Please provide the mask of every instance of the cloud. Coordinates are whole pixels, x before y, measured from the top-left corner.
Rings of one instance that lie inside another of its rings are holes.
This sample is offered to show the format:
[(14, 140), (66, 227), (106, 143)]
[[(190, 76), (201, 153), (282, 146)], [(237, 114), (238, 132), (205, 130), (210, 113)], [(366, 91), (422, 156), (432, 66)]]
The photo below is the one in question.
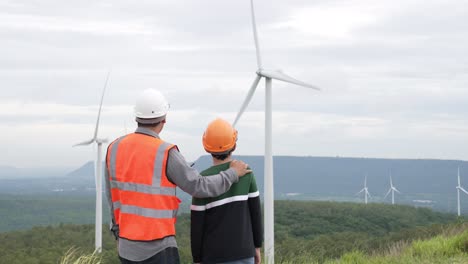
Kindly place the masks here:
[[(179, 144), (184, 154), (193, 159), (203, 152), (200, 146), (200, 136), (206, 124), (217, 116), (233, 120), (255, 76), (256, 64), (248, 0), (238, 1), (215, 0), (197, 1), (110, 0), (102, 1), (6, 1), (0, 2), (0, 77), (2, 81), (0, 97), (0, 129), (6, 133), (1, 143), (9, 153), (0, 157), (0, 164), (27, 166), (38, 163), (53, 164), (58, 162), (75, 166), (93, 157), (93, 152), (82, 149), (69, 149), (72, 144), (86, 139), (94, 129), (99, 99), (107, 71), (113, 68), (104, 103), (101, 133), (111, 139), (135, 127), (132, 114), (132, 106), (139, 91), (148, 88), (160, 88), (172, 104), (164, 135), (167, 140)], [(323, 88), (321, 92), (273, 81), (274, 154), (293, 155), (326, 155), (384, 157), (422, 157), (466, 159), (466, 127), (463, 121), (468, 113), (468, 95), (467, 12), (464, 1), (369, 1), (255, 0), (256, 16), (264, 68), (283, 69), (287, 74)], [(262, 81), (239, 124), (240, 138), (238, 152), (242, 154), (263, 154), (263, 136), (264, 85)], [(49, 151), (39, 159), (35, 159), (45, 148)]]
[(144, 22), (136, 23), (132, 21), (123, 21), (119, 20), (111, 21), (79, 21), (66, 17), (47, 17), (27, 15), (18, 15), (2, 14), (2, 21), (0, 24), (0, 29), (7, 30), (18, 31), (69, 32), (93, 34), (116, 35), (129, 35), (152, 34), (154, 29), (150, 30), (144, 26)]

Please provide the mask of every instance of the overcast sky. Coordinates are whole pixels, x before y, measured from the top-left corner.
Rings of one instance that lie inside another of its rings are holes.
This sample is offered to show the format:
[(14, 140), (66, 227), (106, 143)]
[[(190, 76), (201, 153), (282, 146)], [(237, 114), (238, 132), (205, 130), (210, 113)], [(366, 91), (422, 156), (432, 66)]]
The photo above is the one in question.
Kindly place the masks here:
[[(123, 1), (1, 0), (0, 5), (0, 144), (3, 149), (0, 164), (19, 167), (76, 167), (95, 157), (96, 147), (71, 147), (76, 143), (92, 138), (100, 96), (107, 71), (113, 68), (105, 99), (99, 136), (113, 139), (136, 128), (132, 111), (136, 95), (145, 88), (157, 88), (167, 96), (171, 105), (162, 138), (177, 145), (189, 161), (203, 154), (201, 138), (205, 126), (216, 117), (233, 120), (255, 76), (256, 62), (248, 0), (170, 0)], [(292, 76), (323, 88), (321, 92), (273, 81), (273, 150), (275, 155), (403, 158), (468, 159), (468, 0), (380, 0), (316, 0), (255, 0), (260, 44), (265, 68), (280, 69)], [(262, 82), (246, 112), (238, 124), (239, 137), (237, 154), (262, 155), (264, 150), (264, 82)]]

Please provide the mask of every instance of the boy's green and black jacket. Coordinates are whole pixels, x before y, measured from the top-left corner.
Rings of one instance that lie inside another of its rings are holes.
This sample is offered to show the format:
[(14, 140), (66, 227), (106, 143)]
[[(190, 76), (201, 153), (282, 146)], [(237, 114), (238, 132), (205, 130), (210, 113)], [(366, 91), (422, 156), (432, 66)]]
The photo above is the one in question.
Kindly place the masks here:
[[(255, 256), (255, 248), (260, 248), (262, 244), (263, 231), (259, 193), (253, 173), (250, 173), (240, 178), (238, 182), (233, 184), (229, 190), (224, 194), (214, 198), (193, 198), (191, 208), (191, 243), (193, 259), (194, 263), (200, 263), (207, 264), (212, 263), (225, 262), (248, 258)], [(216, 174), (229, 168), (230, 162), (213, 166), (202, 172), (201, 175), (208, 177)]]

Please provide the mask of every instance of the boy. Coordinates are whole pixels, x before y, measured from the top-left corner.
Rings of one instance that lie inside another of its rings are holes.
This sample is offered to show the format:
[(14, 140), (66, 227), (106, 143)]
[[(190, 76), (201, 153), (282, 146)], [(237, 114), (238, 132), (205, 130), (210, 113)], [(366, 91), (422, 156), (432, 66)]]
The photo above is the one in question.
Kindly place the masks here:
[[(226, 193), (214, 198), (193, 198), (191, 208), (191, 244), (194, 263), (208, 264), (213, 263), (224, 263), (235, 264), (246, 263), (261, 263), (260, 248), (262, 244), (262, 220), (259, 193), (253, 173), (249, 173), (235, 182)], [(208, 177), (226, 169), (232, 160), (231, 155), (236, 148), (237, 132), (227, 121), (218, 118), (209, 124), (203, 136), (203, 144), (206, 151), (212, 155), (213, 166), (203, 171), (201, 175)]]

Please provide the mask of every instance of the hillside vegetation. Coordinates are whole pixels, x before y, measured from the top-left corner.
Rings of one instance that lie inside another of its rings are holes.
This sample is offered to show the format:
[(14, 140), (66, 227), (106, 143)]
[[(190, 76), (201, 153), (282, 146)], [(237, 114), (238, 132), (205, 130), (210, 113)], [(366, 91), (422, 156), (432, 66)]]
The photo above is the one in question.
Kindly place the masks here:
[[(396, 263), (417, 264), (427, 263), (428, 264), (447, 263), (456, 264), (468, 263), (468, 224), (462, 224), (450, 228), (442, 234), (427, 240), (418, 240), (408, 244), (404, 242), (397, 243), (388, 248), (388, 250), (382, 253), (373, 255), (368, 255), (360, 251), (356, 251), (346, 254), (338, 260), (330, 261), (325, 262), (328, 264), (392, 264)], [(289, 263), (297, 263), (295, 260)]]
[[(4, 195), (0, 196), (0, 213), (1, 217), (0, 226), (0, 232), (12, 231), (16, 230), (29, 229), (35, 226), (57, 225), (61, 223), (86, 224), (90, 224), (94, 222), (95, 208), (95, 198), (90, 196), (67, 196), (58, 194), (56, 195)], [(103, 214), (104, 221), (108, 222), (108, 211), (107, 206), (104, 206)]]
[[(386, 252), (370, 255), (366, 255), (365, 253), (358, 251), (347, 253), (339, 259), (335, 260), (328, 260), (323, 263), (328, 264), (395, 264), (399, 263), (412, 264), (457, 264), (468, 263), (468, 224), (461, 224), (459, 225), (454, 225), (446, 229), (443, 234), (427, 240), (417, 240), (410, 244), (404, 241), (401, 241), (390, 246)], [(78, 250), (71, 248), (61, 259), (59, 264), (100, 264), (102, 261), (102, 257), (95, 253), (80, 255)], [(302, 254), (294, 257), (288, 260), (277, 261), (277, 263), (288, 264), (311, 264), (322, 263), (307, 254)]]
[(276, 253), (275, 260), (281, 262), (295, 259), (299, 256), (305, 256), (316, 261), (323, 262), (328, 259), (341, 257), (344, 253), (358, 250), (364, 252), (371, 252), (383, 250), (393, 243), (404, 240), (409, 241), (428, 238), (443, 232), (445, 224), (456, 221), (455, 216), (431, 211), (425, 208), (415, 208), (407, 206), (397, 206), (377, 204), (367, 204), (369, 205), (350, 203), (281, 201), (275, 201), (275, 238), (276, 244), (275, 249)]
[[(370, 204), (369, 205), (346, 203), (283, 201), (275, 201), (275, 213), (276, 259), (277, 263), (320, 263), (339, 258), (348, 253), (353, 252), (354, 256), (363, 256), (368, 253), (384, 251), (396, 242), (403, 241), (409, 243), (418, 239), (425, 239), (444, 233), (448, 226), (454, 226), (456, 221), (460, 222), (464, 219), (457, 219), (452, 215), (433, 212), (427, 209), (420, 209), (403, 206), (397, 206)], [(4, 263), (57, 263), (66, 253), (70, 248), (74, 248), (79, 254), (88, 255), (93, 252), (94, 244), (94, 226), (88, 225), (61, 224), (56, 226), (36, 227), (28, 230), (0, 233), (0, 254)], [(178, 217), (177, 226), (177, 238), (180, 249), (182, 263), (191, 263), (189, 236), (189, 214), (183, 214)], [(116, 252), (116, 243), (109, 233), (104, 231), (104, 242), (101, 263), (118, 263)], [(106, 224), (102, 230), (107, 230)]]

